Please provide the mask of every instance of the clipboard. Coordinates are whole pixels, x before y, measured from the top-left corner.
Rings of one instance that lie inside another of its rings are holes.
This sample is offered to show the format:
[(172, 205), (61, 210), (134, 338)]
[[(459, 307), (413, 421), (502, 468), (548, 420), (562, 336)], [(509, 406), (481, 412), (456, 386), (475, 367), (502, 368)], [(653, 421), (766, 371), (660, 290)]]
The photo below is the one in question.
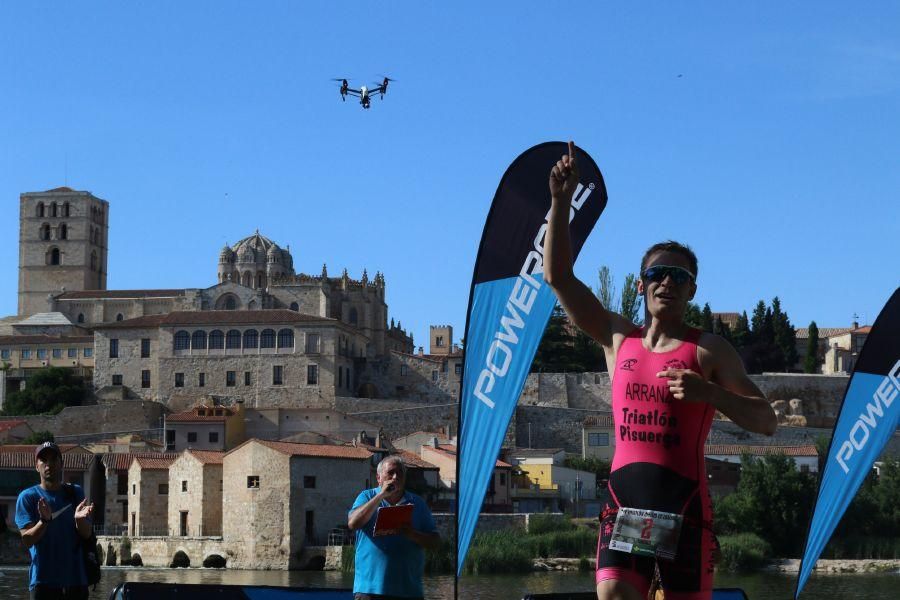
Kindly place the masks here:
[(392, 535), (398, 533), (402, 527), (411, 525), (414, 505), (412, 504), (404, 504), (402, 505), (380, 507), (377, 512), (374, 532), (374, 536)]

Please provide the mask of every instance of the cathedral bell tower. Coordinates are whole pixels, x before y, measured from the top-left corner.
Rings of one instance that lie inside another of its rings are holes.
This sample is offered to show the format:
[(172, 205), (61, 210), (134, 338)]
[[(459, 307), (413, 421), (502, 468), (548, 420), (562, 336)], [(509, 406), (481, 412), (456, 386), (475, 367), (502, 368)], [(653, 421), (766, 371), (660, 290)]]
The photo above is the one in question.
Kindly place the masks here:
[(107, 283), (108, 216), (109, 203), (87, 192), (61, 187), (49, 191), (24, 193), (20, 195), (18, 314), (22, 316), (48, 311), (48, 294), (59, 294), (64, 287), (66, 291), (105, 290)]

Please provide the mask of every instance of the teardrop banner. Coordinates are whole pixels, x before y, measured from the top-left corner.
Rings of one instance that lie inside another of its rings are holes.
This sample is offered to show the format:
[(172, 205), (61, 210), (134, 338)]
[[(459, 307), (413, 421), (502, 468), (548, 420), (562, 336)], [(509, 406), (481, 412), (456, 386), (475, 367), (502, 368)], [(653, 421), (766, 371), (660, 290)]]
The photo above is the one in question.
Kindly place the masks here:
[[(551, 169), (569, 149), (564, 142), (546, 142), (533, 147), (516, 158), (502, 177), (487, 218), (475, 265), (464, 337), (465, 353), (460, 402), (457, 453), (457, 577), (461, 572), (501, 446), (542, 336), (556, 302), (555, 294), (543, 280), (543, 250), (551, 201), (548, 182)], [(601, 172), (592, 158), (578, 147), (575, 154), (581, 179), (573, 196), (569, 220), (573, 261), (577, 256), (607, 203), (607, 193)]]
[(801, 563), (795, 593), (795, 600), (799, 596), (826, 544), (861, 484), (897, 428), (900, 415), (900, 307), (900, 288), (897, 288), (882, 310), (868, 334), (848, 384), (833, 432)]

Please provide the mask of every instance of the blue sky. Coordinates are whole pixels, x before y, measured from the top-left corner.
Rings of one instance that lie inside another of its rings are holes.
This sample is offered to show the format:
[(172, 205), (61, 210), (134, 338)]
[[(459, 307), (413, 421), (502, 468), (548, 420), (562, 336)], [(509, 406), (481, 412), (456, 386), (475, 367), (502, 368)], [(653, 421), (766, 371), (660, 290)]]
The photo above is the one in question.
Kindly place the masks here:
[[(635, 270), (646, 246), (670, 237), (691, 244), (700, 256), (699, 301), (718, 311), (751, 311), (757, 300), (778, 296), (796, 326), (848, 326), (854, 314), (871, 323), (898, 283), (900, 160), (900, 7), (895, 3), (710, 2), (706, 3), (520, 2), (216, 2), (81, 2), (3, 3), (0, 7), (0, 236), (7, 251), (0, 258), (0, 315), (16, 313), (18, 194), (62, 186), (90, 191), (111, 203), (109, 289), (203, 287), (215, 284), (218, 250), (258, 229), (284, 247), (290, 245), (298, 272), (319, 273), (324, 261), (332, 274), (384, 271), (390, 312), (424, 344), (429, 324), (450, 323), (462, 337), (473, 264), (487, 211), (500, 177), (513, 158), (535, 143), (572, 138), (595, 158), (606, 179), (610, 202), (576, 264), (577, 275), (596, 287), (598, 267), (608, 264), (618, 281)], [(381, 73), (397, 78), (387, 97), (367, 111), (350, 102), (342, 103), (332, 77), (348, 77), (356, 84), (376, 81)]]

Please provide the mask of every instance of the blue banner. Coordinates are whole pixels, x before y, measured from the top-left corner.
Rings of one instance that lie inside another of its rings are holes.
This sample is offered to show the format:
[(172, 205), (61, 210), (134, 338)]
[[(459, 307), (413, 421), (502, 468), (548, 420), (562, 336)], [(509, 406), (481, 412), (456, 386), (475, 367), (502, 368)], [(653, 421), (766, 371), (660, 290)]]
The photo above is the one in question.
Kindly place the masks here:
[[(548, 184), (551, 167), (568, 151), (567, 143), (550, 142), (533, 147), (518, 157), (506, 171), (497, 190), (488, 216), (475, 265), (465, 332), (465, 354), (460, 403), (457, 476), (457, 575), (460, 574), (502, 443), (544, 331), (556, 302), (555, 295), (543, 281), (543, 247), (551, 201)], [(570, 223), (571, 242), (574, 260), (606, 205), (607, 195), (602, 175), (592, 159), (578, 148), (577, 155), (581, 181), (573, 196)]]
[(894, 293), (871, 328), (848, 385), (833, 433), (801, 564), (795, 595), (798, 598), (821, 553), (851, 501), (897, 427), (900, 412), (900, 288)]

